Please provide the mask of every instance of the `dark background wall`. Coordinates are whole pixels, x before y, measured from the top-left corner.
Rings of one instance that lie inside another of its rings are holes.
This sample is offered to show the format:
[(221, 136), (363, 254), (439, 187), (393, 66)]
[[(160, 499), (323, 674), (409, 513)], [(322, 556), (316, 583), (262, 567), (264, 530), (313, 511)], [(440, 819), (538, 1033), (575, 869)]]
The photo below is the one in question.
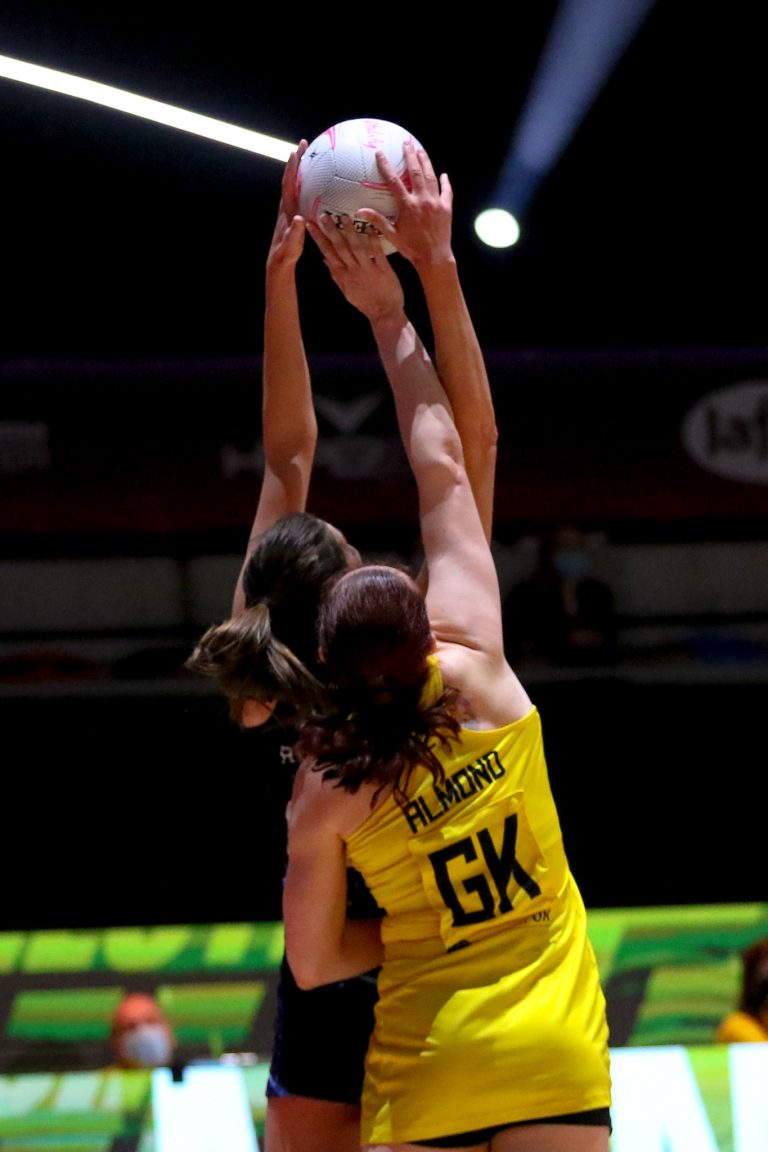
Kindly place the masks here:
[[(275, 776), (264, 736), (234, 730), (221, 701), (179, 673), (181, 661), (204, 626), (225, 615), (253, 512), (259, 479), (260, 361), (14, 361), (1, 364), (4, 410), (1, 424), (0, 701), (4, 801), (0, 864), (5, 881), (0, 928), (249, 921), (279, 917), (287, 775)], [(513, 557), (527, 537), (572, 517), (606, 536), (618, 599), (623, 650), (615, 666), (519, 669), (542, 714), (552, 779), (571, 861), (588, 905), (599, 907), (764, 900), (764, 704), (768, 672), (768, 487), (764, 348), (714, 352), (528, 352), (488, 356), (501, 435), (497, 493), (496, 540)], [(312, 364), (322, 433), (310, 507), (342, 525), (361, 548), (410, 552), (416, 541), (415, 501), (381, 373), (369, 357), (316, 357)], [(695, 410), (729, 432), (709, 442), (710, 457), (694, 458), (682, 430)], [(747, 405), (724, 403), (746, 381), (757, 382)], [(743, 466), (744, 476), (723, 475), (722, 460)]]
[[(571, 517), (611, 529), (618, 539), (764, 539), (768, 501), (768, 347), (700, 349), (615, 349), (562, 352), (540, 349), (485, 354), (500, 434), (495, 521), (499, 534), (512, 535)], [(260, 468), (261, 357), (238, 358), (90, 359), (0, 359), (0, 381), (3, 393), (0, 462), (5, 497), (0, 505), (0, 528), (17, 554), (120, 552), (128, 543), (147, 552), (154, 544), (163, 552), (241, 550), (253, 514)], [(384, 546), (408, 525), (412, 542), (416, 524), (415, 492), (399, 440), (386, 379), (374, 355), (311, 355), (310, 360), (321, 434), (311, 497), (316, 512)], [(685, 436), (686, 422), (697, 416), (695, 442)]]
[[(0, 865), (5, 878), (1, 921), (3, 929), (245, 921), (279, 918), (287, 775), (274, 775), (268, 739), (232, 730), (217, 699), (161, 696), (0, 698), (4, 753), (4, 814)], [(637, 684), (608, 677), (529, 685), (542, 716), (551, 775), (570, 860), (588, 906), (605, 907), (759, 901), (765, 898), (764, 829), (765, 683)]]

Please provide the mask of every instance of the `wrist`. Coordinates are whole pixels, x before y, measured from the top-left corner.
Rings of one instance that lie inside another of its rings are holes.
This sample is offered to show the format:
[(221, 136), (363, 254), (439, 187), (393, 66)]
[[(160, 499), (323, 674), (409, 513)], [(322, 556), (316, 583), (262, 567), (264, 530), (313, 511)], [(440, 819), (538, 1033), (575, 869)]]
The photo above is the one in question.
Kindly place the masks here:
[(438, 249), (414, 256), (412, 262), (420, 276), (433, 274), (437, 275), (446, 272), (455, 272), (457, 264), (456, 259), (451, 247), (447, 247)]
[(267, 287), (283, 286), (295, 282), (295, 275), (297, 260), (276, 259), (267, 261), (265, 273), (265, 282)]
[(374, 333), (382, 334), (386, 332), (393, 332), (401, 330), (408, 322), (403, 308), (399, 305), (393, 307), (379, 308), (366, 314)]

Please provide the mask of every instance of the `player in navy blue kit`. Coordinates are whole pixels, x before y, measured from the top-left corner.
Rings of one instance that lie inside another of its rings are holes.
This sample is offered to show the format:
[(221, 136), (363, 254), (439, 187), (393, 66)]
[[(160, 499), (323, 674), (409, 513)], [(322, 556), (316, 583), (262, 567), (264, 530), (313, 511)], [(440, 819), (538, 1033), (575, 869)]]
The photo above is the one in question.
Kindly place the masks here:
[[(187, 666), (214, 679), (229, 697), (232, 718), (245, 728), (268, 725), (268, 745), (287, 761), (294, 736), (292, 725), (302, 717), (280, 691), (282, 662), (298, 657), (315, 671), (322, 697), (322, 671), (315, 656), (315, 619), (325, 580), (341, 569), (360, 565), (360, 556), (336, 528), (305, 510), (318, 432), (301, 329), (295, 271), (309, 230), (343, 296), (369, 320), (373, 333), (404, 313), (403, 288), (375, 233), (369, 247), (345, 244), (345, 233), (328, 218), (311, 225), (297, 214), (296, 172), (307, 143), (303, 140), (285, 167), (279, 212), (266, 264), (262, 422), (264, 472), (248, 548), (234, 595), (231, 619), (205, 632)], [(281, 968), (267, 1106), (264, 1152), (359, 1152), (359, 1096), (376, 995), (376, 972), (311, 991), (298, 990), (285, 960)], [(451, 245), (453, 192), (445, 174), (438, 178), (425, 151), (405, 146), (407, 181), (400, 179), (382, 155), (379, 167), (399, 206), (396, 227), (372, 210), (358, 212), (416, 269), (427, 306), (434, 339), (434, 357), (463, 443), (467, 469), (483, 523), (490, 539), (496, 458), (496, 426), (485, 364), (465, 302)], [(349, 916), (369, 917), (377, 911), (366, 889), (351, 876)], [(249, 680), (259, 676), (265, 688), (259, 699), (242, 696), (241, 659), (247, 658)], [(253, 634), (264, 636), (264, 663), (254, 672)], [(286, 773), (287, 796), (292, 775), (289, 762)], [(275, 745), (275, 726), (284, 737)]]

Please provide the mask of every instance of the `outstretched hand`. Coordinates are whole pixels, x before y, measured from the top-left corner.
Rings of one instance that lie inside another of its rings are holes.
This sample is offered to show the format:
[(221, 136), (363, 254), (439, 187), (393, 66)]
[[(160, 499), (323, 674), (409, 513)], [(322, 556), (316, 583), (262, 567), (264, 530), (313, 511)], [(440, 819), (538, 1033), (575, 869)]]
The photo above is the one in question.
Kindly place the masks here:
[(305, 222), (299, 214), (297, 180), (299, 162), (308, 145), (307, 141), (302, 139), (296, 149), (289, 158), (283, 172), (280, 204), (271, 242), (267, 262), (270, 267), (279, 263), (296, 264), (303, 251), (305, 232)]
[(397, 205), (396, 225), (374, 209), (362, 208), (355, 215), (369, 223), (407, 259), (415, 265), (436, 263), (452, 258), (451, 239), (453, 192), (447, 175), (443, 173), (438, 179), (426, 151), (416, 148), (410, 143), (405, 143), (403, 150), (405, 165), (404, 177), (399, 176), (384, 152), (376, 152), (378, 167)]
[(373, 322), (389, 313), (402, 311), (404, 307), (404, 295), (402, 286), (383, 249), (380, 236), (374, 232), (357, 230), (352, 219), (345, 215), (337, 226), (332, 215), (325, 213), (319, 219), (319, 223), (307, 222), (307, 227), (321, 252), (332, 278), (349, 302)]

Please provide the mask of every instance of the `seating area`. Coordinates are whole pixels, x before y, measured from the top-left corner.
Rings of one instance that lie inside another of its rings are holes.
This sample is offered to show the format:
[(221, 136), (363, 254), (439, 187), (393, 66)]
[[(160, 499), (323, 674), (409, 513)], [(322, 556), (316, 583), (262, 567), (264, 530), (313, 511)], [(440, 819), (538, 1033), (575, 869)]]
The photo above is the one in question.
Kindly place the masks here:
[[(208, 624), (226, 617), (241, 561), (238, 553), (183, 556), (166, 555), (25, 559), (0, 561), (0, 693), (24, 684), (26, 690), (55, 684), (84, 691), (105, 691), (108, 683), (165, 683), (169, 691), (202, 691), (180, 668), (193, 640)], [(592, 533), (593, 570), (614, 592), (619, 639), (618, 661), (599, 673), (620, 678), (761, 679), (768, 675), (768, 541), (612, 543), (601, 533)], [(531, 572), (537, 539), (527, 533), (510, 544), (496, 543), (500, 579), (506, 590)], [(535, 665), (520, 671), (534, 680), (568, 675), (567, 670)], [(580, 668), (579, 675), (595, 674)]]

